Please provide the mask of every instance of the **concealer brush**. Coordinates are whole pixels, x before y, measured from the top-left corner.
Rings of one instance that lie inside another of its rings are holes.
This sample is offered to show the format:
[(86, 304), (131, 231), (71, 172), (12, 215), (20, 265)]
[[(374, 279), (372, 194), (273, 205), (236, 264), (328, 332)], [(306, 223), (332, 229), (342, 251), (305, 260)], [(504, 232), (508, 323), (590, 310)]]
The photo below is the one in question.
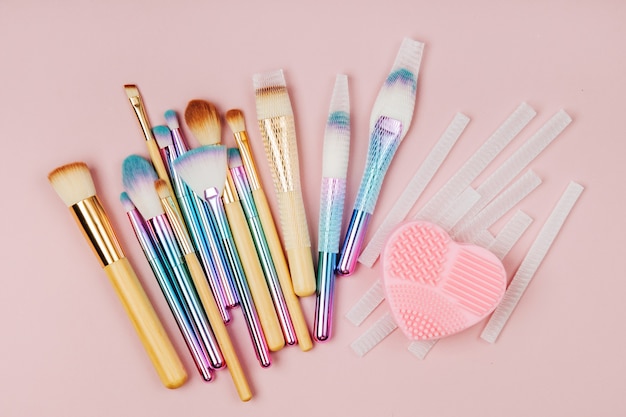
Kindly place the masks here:
[[(197, 255), (192, 246), (191, 241), (183, 223), (177, 219), (174, 206), (173, 200), (165, 183), (160, 179), (155, 182), (156, 189), (167, 216), (172, 224), (178, 241), (183, 249), (184, 257), (203, 304), (210, 301), (212, 295), (208, 285)], [(261, 366), (268, 367), (271, 363), (268, 348), (250, 292), (245, 278), (241, 275), (242, 279), (237, 280), (236, 283), (239, 297), (244, 315), (257, 357)]]
[[(202, 146), (207, 145), (219, 145), (221, 141), (221, 123), (219, 115), (214, 105), (208, 101), (202, 100), (191, 100), (186, 107), (184, 117), (187, 125), (196, 139)], [(235, 284), (234, 271), (235, 265), (229, 263), (224, 242), (225, 236), (216, 231), (216, 236), (220, 237), (217, 247), (222, 255), (222, 259), (227, 262), (223, 265), (222, 284), (225, 291), (226, 299), (232, 307), (238, 302)], [(203, 204), (206, 211), (207, 205)]]
[(208, 360), (208, 355), (202, 343), (196, 326), (190, 319), (190, 313), (186, 305), (181, 302), (183, 295), (175, 280), (171, 278), (173, 273), (165, 260), (165, 256), (143, 219), (126, 192), (122, 192), (120, 198), (139, 243), (175, 319), (196, 366), (203, 379), (207, 381), (212, 380), (213, 369)]
[(96, 190), (88, 166), (83, 162), (75, 162), (55, 168), (48, 176), (51, 185), (70, 210), (83, 234), (110, 280), (145, 349), (163, 384), (168, 388), (179, 388), (187, 379), (187, 374), (151, 303), (143, 289), (130, 263), (124, 254), (111, 223), (96, 194)]
[[(234, 109), (226, 112), (226, 121), (233, 133), (240, 151), (241, 158), (254, 202), (271, 257), (269, 258), (275, 269), (297, 339), (298, 345), (302, 351), (308, 351), (314, 346), (301, 307), (300, 302), (294, 291), (290, 273), (272, 214), (255, 165), (254, 158), (249, 145), (247, 131), (242, 110)], [(288, 334), (284, 332), (287, 344), (289, 345)], [(261, 239), (259, 238), (258, 244), (262, 247)]]
[(419, 68), (424, 44), (406, 37), (402, 42), (391, 70), (380, 91), (374, 104), (370, 118), (370, 139), (366, 164), (348, 228), (341, 251), (337, 272), (342, 275), (349, 275), (353, 273), (366, 235), (367, 227), (377, 201), (384, 178), (397, 149), (407, 132), (413, 117)]
[[(193, 193), (180, 177), (173, 166), (173, 161), (187, 150), (180, 138), (175, 139), (168, 126), (158, 126), (153, 129), (154, 136), (165, 157), (166, 163), (181, 213), (193, 243), (193, 247), (197, 252), (212, 293), (225, 323), (229, 322), (231, 318), (227, 307), (228, 305), (220, 277), (218, 266), (215, 260), (208, 242), (216, 242), (217, 238), (212, 230), (206, 230), (202, 225), (198, 212), (201, 208), (201, 202)], [(221, 256), (217, 251), (214, 257), (216, 258)], [(177, 217), (174, 212), (170, 217)]]
[(188, 306), (192, 319), (197, 327), (211, 364), (215, 368), (221, 368), (224, 361), (207, 318), (202, 304), (195, 289), (186, 264), (170, 223), (166, 215), (154, 185), (158, 177), (151, 164), (147, 159), (137, 155), (131, 155), (124, 159), (122, 167), (122, 178), (124, 187), (131, 200), (137, 208), (162, 249), (167, 261), (173, 272), (173, 276), (182, 292), (183, 296), (183, 301)]
[(136, 116), (145, 139), (151, 161), (159, 177), (165, 181), (170, 189), (172, 191), (172, 186), (169, 179), (167, 170), (156, 142), (151, 130), (151, 125), (149, 121), (141, 95), (137, 86), (133, 84), (125, 84), (124, 89)]
[(255, 91), (257, 118), (265, 146), (266, 156), (271, 169), (278, 202), (282, 235), (295, 293), (302, 297), (314, 294), (316, 290), (316, 280), (314, 271), (308, 227), (301, 189), (298, 153), (294, 117), (285, 79), (282, 70), (258, 73), (253, 76), (253, 83)]

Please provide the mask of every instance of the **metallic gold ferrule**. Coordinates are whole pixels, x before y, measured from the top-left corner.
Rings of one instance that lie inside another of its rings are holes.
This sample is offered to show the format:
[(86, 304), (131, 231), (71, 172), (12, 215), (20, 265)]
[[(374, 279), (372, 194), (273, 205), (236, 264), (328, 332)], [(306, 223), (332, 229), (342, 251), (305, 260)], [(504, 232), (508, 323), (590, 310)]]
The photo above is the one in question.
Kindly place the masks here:
[(249, 144), (248, 140), (248, 136), (246, 131), (234, 133), (234, 135), (240, 151), (241, 158), (247, 174), (249, 183), (252, 190), (260, 189), (261, 186), (252, 154)]
[(230, 171), (227, 171), (226, 176), (226, 182), (223, 193), (222, 197), (224, 204), (228, 204), (233, 203), (240, 200), (239, 196), (238, 196), (234, 182)]
[(155, 140), (153, 136), (145, 109), (141, 96), (137, 95), (129, 98), (129, 99), (134, 110), (146, 140)]
[(161, 202), (167, 217), (177, 239), (182, 251), (184, 255), (194, 252), (190, 237), (177, 208), (171, 196), (167, 196), (169, 197), (161, 198)]
[(98, 199), (97, 196), (92, 196), (73, 205), (70, 208), (83, 233), (103, 267), (107, 266), (125, 257), (110, 221)]

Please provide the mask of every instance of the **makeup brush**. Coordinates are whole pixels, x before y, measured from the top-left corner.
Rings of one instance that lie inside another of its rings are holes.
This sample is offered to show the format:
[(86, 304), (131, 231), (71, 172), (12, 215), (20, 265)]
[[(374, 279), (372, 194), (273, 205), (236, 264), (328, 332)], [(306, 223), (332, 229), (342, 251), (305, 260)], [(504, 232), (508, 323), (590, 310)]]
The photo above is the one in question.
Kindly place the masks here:
[[(158, 126), (153, 129), (155, 138), (160, 148), (164, 150), (166, 164), (171, 178), (173, 187), (179, 207), (193, 243), (193, 247), (197, 252), (212, 293), (216, 301), (224, 322), (228, 323), (231, 319), (225, 293), (220, 278), (220, 270), (217, 266), (223, 264), (214, 260), (222, 255), (216, 251), (214, 258), (211, 248), (217, 246), (218, 239), (213, 229), (205, 229), (202, 225), (198, 210), (202, 210), (201, 203), (180, 177), (173, 166), (173, 161), (188, 149), (180, 139), (175, 139), (168, 126)], [(209, 242), (213, 242), (210, 246)]]
[[(186, 107), (184, 116), (187, 125), (198, 142), (202, 145), (219, 145), (221, 141), (221, 124), (219, 116), (213, 104), (204, 100), (191, 100)], [(237, 301), (237, 292), (235, 286), (233, 272), (235, 266), (228, 262), (225, 266), (225, 275), (222, 282), (227, 300), (235, 305)], [(228, 260), (224, 245), (225, 236), (222, 235), (220, 248), (223, 255), (224, 259)], [(218, 236), (220, 232), (215, 232)]]
[(151, 125), (149, 121), (141, 95), (137, 86), (133, 84), (124, 84), (124, 89), (135, 113), (146, 142), (151, 161), (159, 177), (165, 181), (172, 191), (172, 186), (168, 177), (168, 173), (158, 147), (151, 130)]
[(321, 186), (319, 227), (318, 238), (318, 251), (317, 290), (315, 316), (315, 336), (318, 341), (324, 341), (330, 338), (331, 334), (336, 262), (339, 251), (339, 247), (346, 187), (346, 180), (350, 147), (350, 108), (347, 75), (338, 75), (335, 82), (325, 131), (323, 147), (322, 182)]
[(406, 37), (402, 42), (394, 63), (375, 101), (370, 118), (370, 139), (366, 164), (348, 228), (341, 252), (337, 272), (342, 275), (349, 275), (353, 273), (366, 235), (367, 227), (377, 201), (384, 178), (397, 149), (407, 132), (413, 117), (419, 68), (424, 44)]
[[(301, 307), (300, 302), (294, 291), (291, 276), (270, 208), (257, 171), (252, 152), (249, 145), (245, 119), (241, 110), (233, 109), (226, 113), (226, 121), (233, 133), (240, 151), (241, 160), (245, 170), (245, 178), (247, 179), (261, 225), (261, 229), (257, 235), (255, 243), (264, 253), (263, 234), (270, 254), (269, 258), (264, 252), (267, 262), (267, 266), (273, 265), (283, 294), (300, 349), (304, 351), (310, 350), (313, 346), (312, 340)], [(289, 345), (288, 334), (288, 328), (283, 328), (286, 341)], [(272, 273), (265, 270), (267, 280), (271, 279)], [(235, 174), (234, 178), (242, 180), (244, 176)]]
[(217, 369), (223, 366), (223, 358), (220, 352), (210, 325), (204, 312), (203, 306), (194, 287), (186, 265), (183, 261), (182, 253), (158, 195), (154, 184), (158, 177), (151, 164), (147, 159), (137, 155), (131, 155), (124, 159), (122, 167), (122, 178), (124, 187), (130, 198), (141, 214), (147, 225), (154, 234), (164, 253), (167, 261), (173, 272), (173, 276), (181, 290), (183, 298), (191, 313), (191, 317), (198, 329), (212, 366)]
[[(210, 208), (214, 222), (221, 224), (221, 228), (228, 227), (223, 210), (223, 204), (221, 198), (221, 193), (226, 181), (226, 151), (225, 147), (217, 145), (199, 147), (189, 151), (175, 160), (174, 165), (176, 170), (197, 196), (205, 200)], [(230, 343), (230, 339), (224, 326), (224, 333), (216, 333), (230, 371), (236, 386), (242, 389), (248, 386), (234, 349)]]
[(173, 273), (165, 260), (165, 256), (143, 219), (126, 192), (122, 192), (120, 198), (139, 243), (154, 274), (179, 328), (199, 372), (204, 380), (208, 381), (212, 380), (212, 374), (213, 370), (208, 360), (208, 355), (202, 343), (196, 326), (190, 319), (190, 313), (186, 305), (180, 301), (183, 296), (180, 289), (171, 277)]
[[(243, 168), (238, 150), (231, 147), (228, 151), (228, 162), (230, 170), (227, 174), (227, 182), (223, 199), (228, 219), (231, 225), (237, 249), (241, 257), (248, 282), (263, 328), (270, 350), (276, 351), (285, 346), (285, 340), (281, 327), (281, 322), (286, 319), (288, 327), (292, 334), (293, 344), (297, 340), (280, 285), (274, 269), (266, 241), (264, 250), (257, 250), (255, 243), (258, 239), (258, 234), (262, 235), (261, 225), (257, 215), (255, 214), (252, 222), (248, 223), (248, 216), (254, 203), (248, 187), (247, 193), (238, 186)], [(233, 159), (238, 159), (239, 165), (232, 167)], [(264, 271), (273, 272), (272, 278), (267, 277)], [(279, 303), (275, 307), (273, 299), (278, 299)], [(267, 265), (271, 265), (271, 270)], [(281, 313), (277, 314), (278, 309)]]
[(278, 201), (281, 229), (295, 293), (302, 297), (315, 294), (316, 285), (307, 220), (301, 190), (298, 154), (294, 117), (285, 79), (282, 70), (268, 72), (255, 74), (253, 78), (256, 101), (257, 118), (265, 146), (267, 159), (271, 169)]
[[(156, 189), (166, 213), (172, 224), (181, 247), (187, 248), (183, 250), (186, 262), (189, 267), (192, 278), (197, 289), (199, 286), (203, 291), (197, 290), (205, 294), (200, 296), (203, 303), (212, 296), (198, 258), (196, 253), (193, 249), (190, 239), (183, 224), (175, 217), (175, 212), (173, 200), (165, 183), (160, 179), (155, 182)], [(236, 281), (237, 288), (239, 297), (249, 331), (258, 360), (263, 367), (268, 367), (271, 363), (268, 348), (250, 292), (242, 272), (241, 278)]]
[(83, 162), (75, 162), (55, 168), (48, 176), (51, 185), (70, 210), (82, 232), (111, 282), (158, 374), (163, 384), (168, 388), (179, 388), (187, 379), (187, 374), (152, 305), (141, 285), (130, 263), (123, 252), (111, 223), (96, 194), (96, 190), (88, 166)]

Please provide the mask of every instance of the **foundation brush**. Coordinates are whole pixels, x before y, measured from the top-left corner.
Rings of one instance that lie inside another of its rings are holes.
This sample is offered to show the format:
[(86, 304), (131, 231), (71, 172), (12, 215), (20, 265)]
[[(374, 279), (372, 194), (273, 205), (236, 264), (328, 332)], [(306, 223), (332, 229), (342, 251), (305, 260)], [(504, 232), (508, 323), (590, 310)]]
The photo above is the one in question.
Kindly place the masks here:
[(278, 202), (282, 235), (295, 293), (302, 297), (315, 294), (316, 285), (311, 250), (310, 239), (300, 183), (299, 162), (294, 117), (285, 79), (282, 70), (268, 72), (255, 74), (253, 78), (258, 123), (263, 138), (267, 159), (271, 168)]
[(384, 178), (397, 149), (407, 132), (413, 116), (415, 103), (418, 75), (423, 49), (423, 43), (405, 37), (401, 45), (392, 68), (381, 89), (374, 104), (370, 118), (370, 138), (366, 164), (341, 252), (337, 272), (342, 275), (349, 275), (353, 273), (366, 233), (368, 224), (377, 201)]
[(330, 338), (331, 334), (336, 262), (339, 251), (340, 238), (346, 187), (346, 181), (350, 143), (350, 110), (348, 84), (347, 75), (338, 75), (335, 84), (325, 131), (323, 146), (322, 181), (321, 187), (318, 244), (317, 290), (315, 316), (315, 336), (318, 341), (324, 341)]
[(155, 236), (157, 244), (162, 248), (165, 260), (173, 272), (173, 277), (181, 291), (183, 296), (182, 300), (186, 305), (193, 321), (198, 330), (212, 366), (216, 368), (222, 367), (224, 361), (201, 301), (193, 282), (174, 231), (156, 190), (155, 183), (158, 177), (150, 161), (138, 155), (131, 155), (124, 159), (122, 167), (122, 178), (125, 190), (133, 203), (139, 211), (151, 233)]
[(120, 198), (139, 243), (159, 285), (188, 348), (199, 372), (204, 380), (208, 381), (212, 380), (212, 367), (208, 360), (208, 356), (201, 339), (197, 328), (191, 318), (191, 314), (185, 304), (181, 302), (183, 295), (181, 290), (172, 277), (173, 273), (167, 262), (161, 248), (157, 245), (155, 237), (151, 233), (144, 220), (126, 192), (122, 192)]
[[(258, 233), (253, 234), (259, 255), (265, 257), (267, 263), (264, 265), (271, 269), (266, 271), (266, 277), (268, 284), (281, 289), (286, 303), (293, 330), (288, 327), (283, 327), (286, 343), (291, 344), (295, 343), (296, 339), (288, 339), (294, 330), (300, 350), (306, 351), (311, 350), (313, 343), (301, 307), (299, 299), (295, 294), (289, 269), (270, 208), (256, 168), (255, 160), (250, 148), (244, 115), (240, 109), (232, 109), (226, 112), (225, 119), (238, 145), (241, 162), (234, 158), (228, 161), (232, 166), (233, 177), (237, 187), (241, 186), (244, 178), (249, 187), (252, 200), (248, 199), (256, 209), (260, 225)], [(272, 284), (272, 270), (276, 273), (279, 285)], [(281, 320), (281, 326), (288, 326), (286, 314)], [(243, 191), (240, 195), (243, 203), (248, 191)], [(254, 217), (253, 211), (245, 215)], [(244, 171), (240, 170), (242, 164)], [(251, 230), (257, 228), (251, 226)], [(275, 302), (279, 302), (276, 298)]]
[(123, 251), (108, 217), (96, 194), (95, 186), (88, 166), (82, 162), (75, 162), (57, 168), (49, 174), (48, 179), (59, 196), (68, 207), (113, 286), (163, 384), (169, 388), (177, 388), (187, 380), (187, 374), (153, 307)]

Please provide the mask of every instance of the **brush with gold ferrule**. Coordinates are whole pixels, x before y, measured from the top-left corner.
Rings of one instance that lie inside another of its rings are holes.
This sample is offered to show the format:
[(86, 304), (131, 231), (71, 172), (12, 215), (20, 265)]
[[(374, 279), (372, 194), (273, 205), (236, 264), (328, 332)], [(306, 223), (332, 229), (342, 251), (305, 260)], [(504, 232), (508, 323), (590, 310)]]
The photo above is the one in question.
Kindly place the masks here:
[[(296, 335), (298, 344), (301, 350), (307, 351), (312, 348), (313, 344), (299, 300), (295, 294), (289, 269), (269, 205), (259, 177), (249, 143), (245, 120), (242, 111), (237, 109), (233, 109), (226, 112), (226, 121), (232, 131), (238, 146), (247, 181), (261, 226), (256, 238), (257, 249), (264, 251), (263, 236), (269, 251), (268, 266), (273, 265), (290, 315)], [(239, 179), (243, 180), (244, 176), (240, 174)], [(271, 270), (268, 274), (271, 278)]]
[(130, 263), (124, 254), (108, 217), (96, 194), (96, 190), (88, 166), (83, 162), (75, 162), (57, 168), (49, 174), (48, 179), (59, 196), (69, 208), (111, 282), (129, 317), (163, 384), (170, 389), (180, 387), (187, 379), (187, 374), (166, 332)]
[(257, 118), (264, 143), (267, 159), (271, 169), (278, 202), (282, 235), (295, 293), (299, 296), (310, 296), (316, 292), (316, 279), (314, 271), (309, 232), (301, 190), (298, 153), (294, 117), (285, 79), (282, 70), (254, 74), (253, 79), (256, 101)]
[(166, 182), (172, 193), (173, 191), (168, 172), (158, 146), (153, 135), (150, 124), (141, 95), (137, 86), (133, 84), (125, 84), (124, 89), (136, 116), (145, 139), (151, 161), (158, 176)]

